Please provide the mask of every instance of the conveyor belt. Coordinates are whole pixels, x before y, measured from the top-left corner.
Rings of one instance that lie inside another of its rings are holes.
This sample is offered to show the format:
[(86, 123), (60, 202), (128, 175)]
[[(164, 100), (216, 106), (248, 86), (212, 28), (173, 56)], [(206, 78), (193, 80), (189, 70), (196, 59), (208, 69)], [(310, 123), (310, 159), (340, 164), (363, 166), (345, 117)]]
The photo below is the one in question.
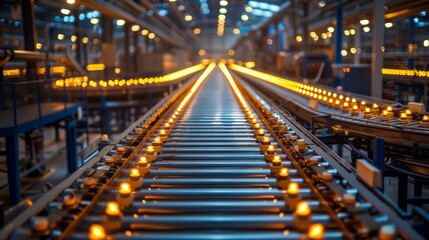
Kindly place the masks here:
[[(404, 107), (397, 103), (346, 92), (333, 90), (319, 86), (315, 86), (308, 84), (302, 84), (272, 75), (239, 66), (234, 64), (230, 67), (259, 89), (282, 102), (283, 106), (290, 110), (291, 113), (311, 123), (312, 116), (329, 116), (329, 122), (332, 124), (340, 124), (343, 130), (347, 130), (352, 136), (365, 136), (371, 138), (380, 137), (390, 144), (415, 148), (417, 146), (422, 149), (429, 149), (429, 130), (426, 121), (427, 116), (422, 120), (422, 116), (418, 114), (406, 115), (405, 120), (401, 119), (400, 115), (405, 112)], [(383, 112), (389, 105), (392, 109), (389, 116), (383, 116)], [(324, 124), (328, 124), (328, 118), (319, 117), (316, 121)], [(364, 111), (365, 107), (361, 106), (361, 101), (365, 101), (367, 106), (370, 111), (367, 115)], [(373, 112), (372, 104), (378, 104), (378, 110)], [(359, 106), (358, 110), (354, 112), (351, 107), (355, 105)], [(350, 105), (346, 108), (342, 105), (346, 102)], [(332, 103), (328, 103), (327, 99), (333, 99)], [(357, 102), (352, 104), (353, 97)], [(327, 94), (336, 94), (336, 98), (331, 95)], [(298, 84), (296, 88), (292, 84)], [(334, 104), (337, 100), (339, 105)]]
[[(372, 196), (363, 196), (340, 175), (337, 170), (315, 152), (308, 143), (304, 142), (282, 117), (268, 108), (255, 97), (247, 98), (244, 90), (234, 82), (223, 64), (206, 77), (215, 66), (211, 64), (186, 96), (177, 98), (182, 102), (171, 101), (127, 134), (91, 168), (87, 169), (72, 185), (40, 212), (13, 232), (14, 237), (42, 237), (74, 239), (104, 239), (108, 237), (115, 239), (265, 239), (335, 239), (374, 238), (378, 236), (390, 236), (419, 238), (407, 223), (399, 219), (391, 219), (392, 214), (382, 212), (368, 201)], [(9, 232), (14, 226), (9, 225), (2, 233)]]

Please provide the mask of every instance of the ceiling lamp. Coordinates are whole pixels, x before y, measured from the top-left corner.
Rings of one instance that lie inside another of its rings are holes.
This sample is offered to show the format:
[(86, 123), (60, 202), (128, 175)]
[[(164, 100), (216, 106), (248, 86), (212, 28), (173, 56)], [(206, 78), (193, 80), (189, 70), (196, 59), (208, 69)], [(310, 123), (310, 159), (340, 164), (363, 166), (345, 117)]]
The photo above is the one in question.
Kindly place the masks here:
[(364, 26), (369, 24), (369, 20), (367, 19), (362, 19), (361, 21), (360, 19), (360, 24)]
[(241, 14), (241, 20), (246, 21), (250, 20), (249, 19), (248, 15), (243, 14), (242, 16)]
[(224, 0), (221, 0), (220, 3), (221, 6), (227, 6), (228, 5), (228, 1)]

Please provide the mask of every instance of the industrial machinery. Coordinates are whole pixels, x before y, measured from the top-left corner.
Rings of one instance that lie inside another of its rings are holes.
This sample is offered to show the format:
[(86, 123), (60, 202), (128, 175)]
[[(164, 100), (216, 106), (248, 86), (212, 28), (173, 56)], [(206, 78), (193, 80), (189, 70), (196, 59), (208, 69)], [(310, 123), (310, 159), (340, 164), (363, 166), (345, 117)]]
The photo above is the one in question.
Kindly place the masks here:
[(215, 63), (210, 63), (201, 75), (188, 82), (157, 104), (119, 136), (115, 141), (107, 142), (108, 138), (104, 137), (103, 147), (98, 154), (39, 200), (28, 205), (27, 209), (13, 219), (8, 219), (0, 234), (0, 238), (21, 239), (108, 239), (138, 238), (143, 239), (371, 239), (424, 239), (407, 219), (402, 218), (367, 186), (378, 186), (379, 174), (366, 160), (358, 160), (358, 177), (352, 168), (275, 104), (251, 89), (248, 84), (233, 77), (222, 61), (217, 68)]

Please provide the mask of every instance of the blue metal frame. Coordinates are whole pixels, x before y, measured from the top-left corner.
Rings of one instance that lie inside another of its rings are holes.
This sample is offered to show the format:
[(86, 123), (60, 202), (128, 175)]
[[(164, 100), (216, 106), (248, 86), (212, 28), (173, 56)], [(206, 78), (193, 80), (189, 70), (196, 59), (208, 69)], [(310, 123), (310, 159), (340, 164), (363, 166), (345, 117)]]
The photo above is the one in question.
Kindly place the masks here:
[[(72, 105), (68, 103), (66, 87), (62, 90), (65, 95), (63, 101), (64, 109), (42, 117), (43, 94), (45, 94), (42, 89), (43, 84), (53, 85), (54, 80), (41, 80), (39, 81), (17, 82), (0, 82), (0, 88), (4, 89), (7, 87), (11, 87), (12, 93), (12, 102), (13, 125), (9, 127), (0, 128), (0, 137), (6, 137), (6, 152), (8, 172), (8, 177), (10, 200), (10, 205), (13, 206), (19, 203), (21, 198), (20, 191), (20, 180), (19, 157), (19, 134), (24, 133), (58, 121), (62, 119), (67, 119), (66, 123), (67, 139), (67, 164), (69, 172), (77, 169), (76, 126), (76, 121), (70, 117), (77, 114), (79, 107), (86, 106), (85, 103), (80, 102)], [(26, 85), (36, 85), (37, 112), (39, 116), (35, 119), (18, 125), (17, 118), (18, 105), (17, 96), (17, 86), (24, 86)], [(82, 94), (81, 96), (87, 96), (83, 92), (84, 88), (81, 88)], [(53, 90), (51, 87), (49, 91)]]

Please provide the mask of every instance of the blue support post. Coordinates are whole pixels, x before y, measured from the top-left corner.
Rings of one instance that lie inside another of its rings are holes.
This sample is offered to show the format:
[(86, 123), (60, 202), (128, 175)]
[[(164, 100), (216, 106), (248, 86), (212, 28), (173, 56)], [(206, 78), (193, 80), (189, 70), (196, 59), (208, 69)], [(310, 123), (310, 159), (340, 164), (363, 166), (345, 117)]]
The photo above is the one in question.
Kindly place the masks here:
[(75, 171), (78, 167), (77, 154), (77, 149), (76, 144), (77, 140), (76, 125), (76, 120), (72, 119), (68, 119), (67, 121), (66, 119), (66, 139), (67, 159), (67, 169), (69, 173), (71, 173)]
[(380, 138), (375, 138), (373, 141), (373, 147), (372, 145), (373, 151), (373, 162), (376, 167), (381, 171), (382, 179), (382, 188), (379, 190), (384, 191), (384, 147), (384, 139)]
[[(342, 7), (338, 7), (336, 11), (336, 19), (335, 40), (335, 44), (334, 59), (334, 63), (339, 64), (343, 63), (342, 62), (342, 58), (341, 54), (342, 48), (342, 43), (343, 35), (342, 37), (343, 31), (343, 11)], [(334, 81), (335, 87), (339, 86), (343, 86), (343, 79), (339, 77), (335, 77)], [(337, 0), (338, 3), (341, 0)]]
[(109, 111), (108, 111), (106, 98), (103, 92), (100, 96), (101, 114), (102, 119), (101, 120), (102, 128), (102, 132), (106, 134), (110, 135), (110, 118)]
[(6, 137), (6, 143), (7, 167), (8, 177), (10, 205), (13, 206), (20, 202), (20, 184), (19, 153), (19, 134), (14, 134), (14, 135)]

